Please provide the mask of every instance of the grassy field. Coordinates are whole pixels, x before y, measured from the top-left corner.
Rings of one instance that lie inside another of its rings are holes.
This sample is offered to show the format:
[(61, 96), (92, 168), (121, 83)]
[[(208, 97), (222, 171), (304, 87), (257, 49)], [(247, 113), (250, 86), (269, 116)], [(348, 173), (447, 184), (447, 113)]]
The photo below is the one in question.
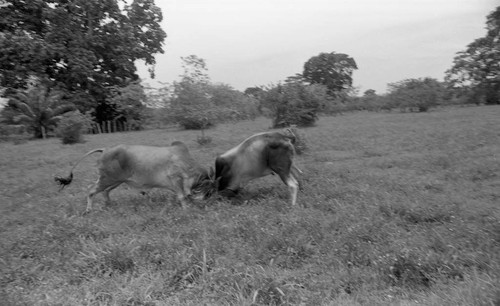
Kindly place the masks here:
[(83, 215), (87, 187), (97, 178), (96, 155), (84, 160), (76, 170), (73, 184), (59, 193), (53, 175), (67, 175), (72, 163), (90, 149), (121, 144), (169, 145), (174, 140), (184, 141), (202, 165), (213, 165), (215, 157), (253, 133), (267, 130), (271, 121), (267, 119), (218, 126), (207, 134), (213, 138), (212, 144), (202, 147), (197, 144), (195, 131), (158, 130), (86, 136), (87, 143), (68, 146), (55, 139), (18, 144), (0, 143), (0, 305), (375, 305), (500, 305), (500, 106), (447, 109), (419, 114), (357, 113), (321, 118), (316, 127), (300, 130), (307, 138), (309, 150), (295, 160), (303, 172), (297, 207), (289, 207), (287, 188), (273, 175), (248, 184), (241, 198), (233, 202), (215, 198), (183, 210), (175, 203), (173, 194), (155, 189), (147, 197), (123, 186), (111, 193), (113, 204), (107, 208), (101, 195), (97, 196), (93, 213)]

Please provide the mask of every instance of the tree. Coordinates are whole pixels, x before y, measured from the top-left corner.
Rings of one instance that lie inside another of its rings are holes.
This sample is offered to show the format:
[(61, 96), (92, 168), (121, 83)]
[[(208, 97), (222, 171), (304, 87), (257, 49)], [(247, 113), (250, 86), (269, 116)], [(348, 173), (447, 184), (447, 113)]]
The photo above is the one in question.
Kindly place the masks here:
[(146, 97), (145, 105), (150, 108), (158, 109), (159, 108), (165, 108), (169, 106), (173, 90), (173, 86), (165, 82), (159, 82), (161, 86), (159, 87), (153, 87), (148, 84), (144, 84), (144, 90)]
[(268, 90), (264, 96), (262, 101), (263, 105), (271, 111), (271, 115), (273, 119), (273, 127), (287, 127), (291, 125), (295, 125), (305, 127), (314, 125), (317, 119), (317, 113), (324, 108), (328, 98), (327, 90), (326, 86), (318, 84), (309, 85), (298, 82), (290, 82), (278, 85)]
[(170, 107), (171, 119), (186, 129), (205, 129), (211, 126), (215, 125), (215, 120), (217, 116), (215, 109), (215, 105), (211, 101), (207, 92), (207, 88), (206, 84), (198, 83), (193, 83), (183, 80), (174, 84), (174, 98), (172, 99)]
[(65, 113), (59, 121), (57, 125), (56, 131), (56, 135), (60, 138), (63, 144), (72, 144), (84, 142), (83, 134), (88, 131), (91, 127), (92, 122), (91, 118), (89, 114), (82, 114), (77, 110), (71, 112)]
[(366, 97), (373, 97), (377, 96), (376, 91), (373, 89), (369, 89), (365, 91), (364, 92), (363, 96)]
[(207, 84), (210, 83), (210, 78), (208, 74), (208, 70), (207, 65), (205, 60), (195, 55), (190, 55), (186, 57), (181, 57), (182, 62), (183, 61), (182, 65), (184, 72), (182, 76), (181, 76), (183, 81), (187, 81), (193, 83)]
[(453, 87), (470, 89), (475, 99), (484, 98), (486, 104), (500, 104), (500, 6), (487, 16), (486, 28), (487, 32), (486, 36), (478, 39), (468, 45), (466, 50), (458, 52), (454, 59), (452, 68), (446, 72), (446, 81)]
[(232, 121), (248, 119), (254, 119), (259, 113), (259, 100), (253, 96), (247, 95), (237, 90), (226, 84), (210, 84), (208, 87), (208, 91), (210, 95), (210, 98), (216, 108), (219, 115), (219, 121)]
[(174, 96), (171, 102), (170, 108), (171, 112), (171, 119), (186, 129), (199, 129), (203, 130), (208, 127), (214, 125), (216, 117), (215, 106), (211, 100), (208, 90), (209, 80), (205, 60), (194, 55), (191, 55), (186, 57), (182, 57), (184, 72), (181, 81), (174, 83)]
[[(138, 77), (135, 62), (142, 59), (150, 68), (150, 74), (154, 76), (155, 53), (163, 53), (162, 44), (166, 36), (165, 32), (161, 29), (162, 13), (152, 0), (134, 0), (120, 6), (117, 0), (32, 0), (28, 1), (4, 0), (7, 4), (0, 7), (0, 86), (9, 88), (6, 95), (18, 89), (25, 89), (29, 78), (34, 76), (53, 80), (52, 86), (57, 86), (69, 93), (71, 97), (80, 97), (74, 101), (82, 112), (93, 108), (106, 110), (110, 107), (97, 107), (102, 104), (107, 104), (110, 93), (109, 88), (116, 86), (122, 87), (128, 85), (128, 80), (137, 81)], [(104, 115), (98, 116), (103, 120), (111, 120), (104, 111)], [(87, 99), (79, 99), (84, 95)]]
[(139, 81), (131, 81), (125, 87), (112, 86), (110, 89), (111, 95), (110, 102), (116, 106), (116, 111), (120, 114), (113, 119), (126, 122), (134, 126), (135, 129), (140, 129), (142, 126), (143, 112), (145, 108), (144, 103), (146, 97), (143, 86), (141, 85)]
[(256, 98), (247, 96), (226, 84), (215, 84), (211, 83), (208, 74), (205, 60), (194, 55), (191, 55), (186, 57), (182, 57), (184, 72), (181, 76), (181, 81), (174, 83), (174, 87), (173, 96), (170, 102), (170, 119), (187, 129), (198, 129), (203, 130), (214, 125), (218, 122), (223, 122), (247, 119), (253, 119), (258, 113), (258, 102)]
[(21, 124), (26, 126), (28, 130), (32, 132), (35, 138), (46, 138), (48, 132), (55, 128), (62, 115), (76, 109), (72, 104), (60, 103), (61, 92), (51, 89), (42, 83), (32, 86), (24, 91), (18, 91), (17, 94), (11, 96), (6, 106), (2, 111), (2, 122), (9, 124)]
[(264, 91), (265, 90), (261, 87), (249, 87), (245, 89), (244, 94), (248, 96), (252, 96), (256, 98), (260, 98), (259, 97)]
[(332, 53), (322, 53), (309, 59), (304, 65), (304, 69), (302, 75), (303, 79), (312, 84), (321, 84), (326, 86), (328, 90), (328, 94), (335, 97), (338, 93), (350, 88), (352, 85), (352, 72), (358, 68), (353, 58), (349, 57), (347, 54), (331, 52)]
[(245, 89), (244, 94), (249, 97), (256, 99), (257, 103), (257, 110), (258, 114), (262, 114), (263, 112), (263, 107), (262, 102), (265, 95), (265, 90), (261, 87), (249, 87)]
[(395, 83), (391, 83), (388, 85), (389, 89), (389, 99), (399, 106), (401, 109), (406, 110), (422, 112), (428, 111), (432, 107), (437, 106), (443, 97), (445, 90), (443, 85), (438, 80), (431, 78), (420, 78), (418, 79), (408, 79)]

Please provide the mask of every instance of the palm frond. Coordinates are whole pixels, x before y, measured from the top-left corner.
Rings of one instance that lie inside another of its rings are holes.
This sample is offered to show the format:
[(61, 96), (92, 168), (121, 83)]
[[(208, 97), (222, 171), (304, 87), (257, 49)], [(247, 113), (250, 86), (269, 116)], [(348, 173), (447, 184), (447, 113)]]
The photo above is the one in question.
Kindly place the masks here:
[(47, 98), (47, 103), (48, 101), (50, 105), (53, 106), (57, 105), (61, 103), (61, 100), (64, 95), (64, 93), (60, 91), (54, 90), (53, 90)]
[(34, 118), (37, 116), (36, 115), (31, 105), (27, 104), (29, 103), (16, 99), (13, 99), (11, 98), (8, 103), (9, 107), (10, 106), (17, 111), (32, 118)]
[(22, 102), (26, 102), (30, 100), (29, 99), (27, 93), (22, 91), (17, 91), (17, 92), (8, 98), (15, 100), (18, 100)]
[(58, 124), (58, 122), (64, 117), (61, 115), (57, 116), (53, 116), (49, 118), (46, 122), (48, 126), (54, 126)]
[(26, 125), (27, 124), (31, 124), (33, 122), (33, 118), (30, 117), (24, 114), (21, 114), (14, 117), (13, 118), (13, 122), (17, 124), (22, 124)]
[(75, 111), (76, 110), (76, 106), (72, 104), (62, 104), (64, 105), (60, 105), (53, 109), (53, 116), (58, 116), (71, 111)]

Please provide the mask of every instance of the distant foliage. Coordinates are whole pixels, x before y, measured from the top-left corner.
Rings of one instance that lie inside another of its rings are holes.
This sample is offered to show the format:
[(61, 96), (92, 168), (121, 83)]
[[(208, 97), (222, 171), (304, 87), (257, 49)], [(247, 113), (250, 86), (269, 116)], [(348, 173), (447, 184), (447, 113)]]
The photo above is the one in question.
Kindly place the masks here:
[(0, 142), (7, 141), (11, 141), (15, 144), (19, 144), (25, 142), (26, 142), (29, 137), (29, 136), (26, 132), (26, 127), (23, 125), (12, 125), (4, 124), (0, 123)]
[(259, 102), (257, 98), (245, 94), (237, 90), (226, 84), (210, 84), (208, 88), (210, 99), (215, 106), (219, 114), (218, 118), (219, 122), (236, 121), (240, 120), (255, 119), (259, 114)]
[(390, 110), (396, 107), (395, 105), (392, 105), (386, 95), (377, 95), (375, 90), (372, 89), (365, 91), (364, 95), (360, 97), (350, 97), (348, 101), (343, 109), (345, 111), (373, 111), (377, 112), (381, 111)]
[(216, 125), (216, 117), (215, 106), (211, 100), (208, 90), (208, 86), (210, 81), (207, 71), (205, 60), (194, 55), (182, 57), (184, 72), (181, 81), (174, 83), (173, 97), (170, 104), (168, 120), (178, 124), (185, 129), (204, 129)]
[(110, 94), (109, 101), (111, 105), (113, 105), (116, 111), (116, 116), (114, 116), (114, 120), (125, 122), (134, 127), (134, 129), (138, 130), (142, 129), (145, 115), (145, 107), (146, 95), (144, 91), (144, 88), (139, 81), (132, 81), (127, 83), (127, 85), (122, 87), (116, 86), (112, 86), (109, 88)]
[(134, 80), (139, 79), (135, 63), (140, 60), (147, 66), (151, 76), (154, 77), (155, 54), (163, 53), (163, 44), (166, 34), (161, 27), (163, 16), (160, 8), (151, 0), (120, 1), (116, 0), (96, 0), (34, 1), (0, 0), (0, 86), (6, 88), (10, 91), (25, 88), (32, 76), (50, 79), (59, 87), (63, 88), (73, 95), (87, 98), (71, 100), (82, 112), (95, 108), (97, 121), (113, 120), (115, 117), (108, 117), (109, 109), (101, 104), (111, 104), (107, 100), (109, 86), (125, 87), (129, 79)]
[(357, 65), (354, 59), (347, 54), (332, 52), (330, 53), (321, 53), (318, 55), (310, 58), (304, 65), (302, 76), (298, 75), (299, 79), (301, 77), (309, 83), (312, 84), (321, 84), (326, 86), (328, 94), (332, 96), (336, 96), (336, 94), (350, 88), (352, 85), (352, 72), (357, 69)]
[(175, 95), (171, 102), (169, 116), (170, 120), (178, 124), (185, 129), (205, 129), (215, 125), (216, 123), (216, 117), (215, 106), (210, 99), (208, 94), (207, 85), (202, 83), (194, 83), (187, 80), (182, 80), (181, 82), (175, 83), (174, 95)]
[(387, 111), (416, 112), (424, 112), (428, 111), (434, 107), (448, 105), (463, 104), (465, 99), (457, 99), (456, 89), (450, 89), (444, 83), (432, 78), (419, 78), (417, 79), (409, 79), (394, 83), (389, 84), (389, 92), (386, 94), (379, 95), (372, 89), (366, 90), (362, 96), (358, 96), (354, 94), (346, 92), (334, 99), (326, 108), (325, 113), (331, 114), (354, 111), (368, 111), (383, 112)]
[(438, 80), (431, 78), (421, 78), (419, 79), (409, 79), (394, 83), (389, 84), (389, 90), (390, 92), (388, 98), (391, 104), (396, 105), (403, 111), (408, 111), (425, 112), (439, 104), (444, 94), (444, 88)]
[(461, 89), (457, 93), (478, 104), (482, 103), (489, 104), (500, 104), (500, 65), (500, 6), (499, 6), (487, 16), (486, 26), (487, 32), (485, 36), (477, 39), (468, 45), (466, 50), (457, 53), (457, 55), (454, 59), (452, 68), (446, 72), (446, 80), (452, 88)]
[(204, 60), (193, 55), (183, 58), (184, 64), (184, 74), (181, 81), (174, 83), (174, 87), (172, 97), (168, 109), (169, 114), (167, 120), (178, 124), (185, 129), (198, 129), (202, 130), (214, 126), (220, 122), (234, 121), (248, 119), (254, 119), (259, 113), (259, 105), (258, 100), (234, 89), (228, 85), (211, 83), (207, 73), (206, 64)]
[(84, 142), (83, 134), (90, 128), (92, 121), (89, 115), (84, 115), (78, 111), (74, 111), (63, 116), (57, 125), (56, 134), (61, 140), (63, 144), (72, 144)]
[(327, 89), (325, 86), (317, 84), (313, 85), (308, 85), (297, 82), (288, 83), (276, 86), (270, 89), (263, 95), (262, 102), (264, 106), (268, 109), (273, 120), (273, 127), (287, 127), (291, 125), (296, 125), (300, 127), (304, 127), (313, 126), (318, 118), (318, 112), (325, 108), (328, 99)]

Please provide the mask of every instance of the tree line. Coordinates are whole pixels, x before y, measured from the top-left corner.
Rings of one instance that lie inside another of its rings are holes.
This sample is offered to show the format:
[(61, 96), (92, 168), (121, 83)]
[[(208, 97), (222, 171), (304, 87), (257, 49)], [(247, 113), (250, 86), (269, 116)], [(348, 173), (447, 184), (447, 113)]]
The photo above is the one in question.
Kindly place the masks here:
[(388, 85), (388, 93), (380, 95), (370, 88), (360, 96), (353, 86), (353, 72), (358, 68), (355, 59), (347, 54), (335, 52), (324, 52), (312, 57), (304, 63), (303, 70), (277, 84), (251, 87), (241, 92), (226, 84), (212, 83), (205, 60), (193, 54), (182, 58), (184, 72), (178, 81), (160, 88), (147, 88), (139, 79), (135, 64), (138, 59), (148, 64), (150, 75), (154, 77), (155, 54), (164, 53), (162, 46), (167, 34), (159, 27), (164, 15), (152, 0), (136, 0), (125, 2), (114, 0), (0, 0), (0, 94), (9, 101), (1, 111), (1, 125), (22, 125), (39, 139), (58, 130), (72, 130), (67, 127), (76, 124), (82, 129), (94, 126), (125, 126), (140, 129), (156, 120), (166, 124), (176, 124), (184, 128), (204, 130), (220, 122), (251, 119), (262, 114), (271, 117), (275, 127), (294, 125), (309, 126), (314, 124), (319, 115), (356, 110), (383, 111), (393, 110), (423, 112), (438, 105), (471, 103), (482, 104), (500, 104), (500, 6), (488, 14), (486, 20), (487, 35), (475, 40), (457, 54), (443, 81), (427, 77), (403, 80)]

